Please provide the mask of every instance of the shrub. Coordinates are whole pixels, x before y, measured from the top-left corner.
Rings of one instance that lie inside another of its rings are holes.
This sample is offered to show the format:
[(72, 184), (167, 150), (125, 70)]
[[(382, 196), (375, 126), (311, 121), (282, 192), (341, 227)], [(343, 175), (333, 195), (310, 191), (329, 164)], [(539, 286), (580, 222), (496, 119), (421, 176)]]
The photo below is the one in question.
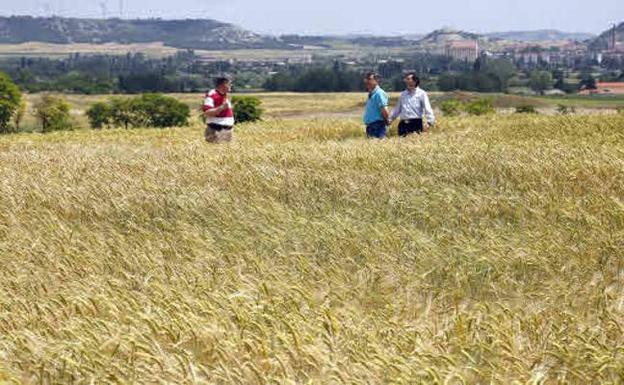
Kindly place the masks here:
[(112, 119), (111, 110), (111, 106), (103, 102), (95, 102), (86, 112), (91, 128), (100, 129), (110, 124)]
[(575, 113), (576, 112), (575, 107), (571, 106), (572, 107), (565, 106), (567, 105), (563, 105), (559, 104), (557, 108), (558, 113), (562, 115), (566, 115), (568, 114)]
[(461, 102), (457, 100), (451, 99), (452, 100), (447, 100), (442, 103), (440, 107), (442, 112), (446, 116), (458, 116), (464, 108), (464, 104)]
[(172, 97), (166, 96), (159, 94), (145, 94), (132, 100), (131, 105), (133, 111), (138, 119), (139, 123), (147, 127), (155, 127), (162, 128), (167, 127), (184, 126), (188, 125), (188, 120), (190, 116), (190, 110), (189, 106)]
[(536, 107), (532, 105), (519, 105), (521, 106), (517, 106), (515, 112), (518, 113), (523, 114), (521, 113), (528, 114), (537, 114), (538, 112), (536, 109)]
[(493, 102), (491, 98), (481, 98), (470, 102), (466, 104), (465, 108), (466, 112), (470, 115), (476, 115), (476, 116), (488, 114), (495, 113), (495, 110), (493, 106)]
[(70, 107), (64, 98), (48, 95), (44, 95), (34, 107), (34, 115), (41, 127), (43, 132), (48, 132), (61, 130), (72, 129), (73, 126), (70, 114)]
[(20, 105), (21, 97), (21, 93), (19, 89), (7, 74), (0, 72), (0, 133), (6, 133), (11, 132), (12, 128), (10, 122)]
[(237, 123), (252, 122), (260, 120), (264, 109), (260, 108), (261, 102), (258, 98), (254, 97), (233, 97), (232, 102), (234, 106), (235, 119)]
[(621, 107), (617, 107), (617, 109), (616, 109), (618, 113), (623, 114), (624, 114), (624, 106), (619, 106)]
[(172, 97), (156, 94), (145, 94), (141, 96), (133, 98), (111, 98), (107, 103), (99, 102), (92, 105), (87, 112), (89, 119), (92, 128), (101, 128), (105, 126), (124, 127), (124, 128), (135, 127), (156, 127), (161, 128), (187, 125), (190, 114), (190, 108), (185, 104)]

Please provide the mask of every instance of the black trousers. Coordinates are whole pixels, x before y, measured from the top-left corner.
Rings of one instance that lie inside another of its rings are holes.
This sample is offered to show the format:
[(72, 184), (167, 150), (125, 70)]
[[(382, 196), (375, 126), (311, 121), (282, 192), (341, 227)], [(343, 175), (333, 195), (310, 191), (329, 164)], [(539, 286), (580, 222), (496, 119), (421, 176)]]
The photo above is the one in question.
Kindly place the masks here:
[(410, 120), (402, 120), (398, 126), (399, 136), (405, 137), (406, 136), (415, 133), (421, 134), (423, 131), (423, 119), (414, 119)]

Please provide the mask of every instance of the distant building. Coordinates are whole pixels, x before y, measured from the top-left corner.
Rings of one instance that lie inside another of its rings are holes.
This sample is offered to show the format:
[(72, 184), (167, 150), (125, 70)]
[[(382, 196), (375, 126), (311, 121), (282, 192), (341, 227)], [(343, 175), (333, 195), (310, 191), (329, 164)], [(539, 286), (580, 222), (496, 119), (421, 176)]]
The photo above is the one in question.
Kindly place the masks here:
[(596, 84), (596, 89), (584, 89), (580, 91), (580, 94), (591, 95), (624, 95), (624, 82), (608, 82), (600, 83), (600, 82)]
[(537, 52), (527, 52), (522, 54), (522, 59), (523, 63), (535, 65), (538, 64), (541, 58), (541, 53)]
[(614, 61), (622, 63), (624, 62), (624, 43), (618, 42), (614, 42), (610, 45), (610, 49), (601, 52), (602, 56), (601, 61)]
[(597, 60), (594, 54), (589, 52), (585, 44), (570, 41), (564, 44), (559, 45), (546, 48), (535, 44), (521, 43), (516, 44), (508, 48), (510, 55), (516, 64), (522, 68), (531, 68), (541, 63), (552, 66), (574, 67), (578, 63), (584, 60)]
[(464, 61), (473, 62), (478, 58), (479, 54), (479, 50), (478, 41), (474, 40), (469, 41), (451, 41), (447, 43), (445, 55), (456, 60)]
[(286, 60), (288, 64), (311, 64), (313, 61), (312, 55), (303, 55), (299, 56), (295, 56), (287, 58)]

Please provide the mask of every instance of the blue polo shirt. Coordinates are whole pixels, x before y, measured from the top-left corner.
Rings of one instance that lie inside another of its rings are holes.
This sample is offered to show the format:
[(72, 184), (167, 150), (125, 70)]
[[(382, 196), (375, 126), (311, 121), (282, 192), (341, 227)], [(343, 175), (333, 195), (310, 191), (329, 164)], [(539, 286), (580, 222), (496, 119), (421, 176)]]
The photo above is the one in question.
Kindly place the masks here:
[(368, 125), (377, 121), (384, 121), (384, 118), (381, 112), (381, 109), (388, 106), (388, 97), (384, 90), (383, 91), (378, 85), (374, 90), (369, 93), (368, 101), (367, 101), (364, 114), (364, 123)]

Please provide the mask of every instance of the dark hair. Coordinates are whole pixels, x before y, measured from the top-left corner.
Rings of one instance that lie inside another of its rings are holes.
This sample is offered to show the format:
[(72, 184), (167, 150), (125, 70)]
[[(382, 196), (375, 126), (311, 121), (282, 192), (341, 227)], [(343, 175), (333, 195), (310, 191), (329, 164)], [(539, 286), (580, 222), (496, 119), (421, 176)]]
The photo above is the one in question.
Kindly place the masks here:
[(219, 77), (215, 79), (215, 86), (218, 87), (226, 83), (231, 82), (231, 81), (229, 78), (225, 77)]
[(420, 82), (420, 80), (418, 76), (417, 76), (415, 72), (410, 72), (405, 74), (405, 78), (411, 78), (416, 84), (416, 86), (419, 86)]
[(380, 79), (380, 75), (378, 73), (371, 71), (372, 72), (367, 72), (365, 75), (365, 79), (368, 79), (366, 80), (373, 78), (377, 81), (381, 80)]

